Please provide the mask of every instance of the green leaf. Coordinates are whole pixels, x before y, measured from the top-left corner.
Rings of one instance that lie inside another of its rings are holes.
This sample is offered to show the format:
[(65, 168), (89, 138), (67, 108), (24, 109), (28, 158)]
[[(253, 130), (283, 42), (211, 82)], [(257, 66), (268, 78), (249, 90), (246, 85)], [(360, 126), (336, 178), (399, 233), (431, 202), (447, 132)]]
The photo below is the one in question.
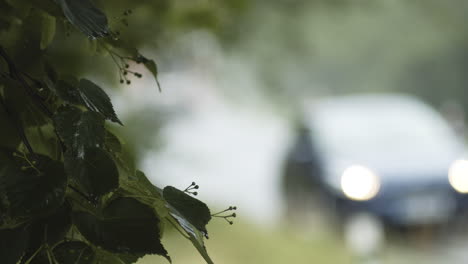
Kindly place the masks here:
[(89, 111), (82, 112), (81, 110), (76, 107), (70, 106), (62, 106), (57, 111), (54, 117), (54, 122), (57, 132), (64, 142), (67, 148), (67, 153), (71, 154), (73, 157), (77, 157), (83, 159), (86, 149), (103, 146), (105, 141), (105, 136), (104, 121), (99, 114)]
[(119, 184), (119, 172), (111, 156), (105, 150), (95, 147), (89, 147), (84, 150), (82, 157), (78, 158), (68, 155), (65, 156), (65, 164), (67, 172), (78, 185), (84, 189), (86, 193), (93, 197), (99, 197), (117, 188)]
[(144, 255), (137, 255), (133, 254), (111, 253), (101, 249), (97, 248), (96, 249), (96, 253), (95, 264), (131, 264), (137, 262), (138, 259)]
[(49, 123), (47, 125), (39, 127), (35, 127), (35, 126), (24, 129), (25, 134), (32, 148), (36, 153), (44, 155), (54, 159), (59, 159), (61, 154), (60, 153), (60, 144), (55, 133), (53, 125)]
[(123, 190), (124, 195), (126, 195), (134, 197), (138, 200), (152, 207), (160, 218), (168, 217), (169, 211), (166, 206), (166, 202), (163, 198), (162, 190), (151, 183), (142, 171), (137, 170), (134, 174), (129, 177), (122, 177), (121, 182), (121, 187)]
[(64, 80), (58, 80), (55, 85), (51, 85), (53, 91), (60, 99), (69, 104), (75, 104), (80, 105), (84, 104), (79, 91), (75, 86)]
[(23, 217), (28, 218), (34, 216), (47, 214), (56, 209), (63, 203), (67, 182), (67, 178), (64, 169), (63, 163), (52, 160), (48, 157), (36, 154), (35, 158), (30, 156), (26, 157), (9, 158), (4, 164), (0, 164), (0, 193), (8, 203), (8, 212), (13, 217)]
[(170, 216), (166, 218), (172, 225), (176, 227), (179, 232), (183, 234), (186, 238), (190, 240), (194, 246), (205, 260), (209, 264), (214, 264), (209, 255), (204, 244), (204, 235), (195, 227), (188, 221), (184, 218), (182, 214), (177, 211), (176, 209), (169, 205), (170, 212)]
[(85, 243), (80, 241), (68, 241), (60, 244), (55, 247), (53, 251), (56, 260), (61, 264), (89, 264), (93, 263), (96, 255), (94, 249)]
[(204, 245), (203, 238), (207, 236), (206, 224), (211, 220), (211, 214), (206, 204), (192, 197), (186, 193), (171, 186), (168, 186), (163, 189), (163, 197), (168, 202), (167, 206), (171, 214), (167, 218), (173, 225), (177, 227), (178, 231), (186, 234), (186, 236), (192, 243), (208, 264), (213, 264), (213, 262), (209, 256)]
[(28, 234), (25, 227), (23, 226), (13, 229), (6, 229), (0, 230), (0, 252), (1, 260), (2, 264), (16, 264), (20, 260), (24, 253), (24, 251), (27, 245), (28, 239)]
[(18, 134), (18, 131), (13, 122), (15, 122), (16, 121), (10, 119), (10, 118), (5, 111), (5, 110), (0, 104), (0, 126), (1, 130), (0, 135), (0, 146), (12, 148), (16, 148), (19, 144), (21, 140)]
[(113, 133), (106, 129), (105, 134), (105, 143), (108, 150), (112, 153), (119, 153), (122, 151), (122, 147), (120, 141), (117, 136), (113, 134)]
[(78, 212), (74, 213), (74, 223), (85, 238), (94, 244), (99, 246), (106, 250), (116, 253), (132, 254), (136, 255), (155, 254), (161, 255), (165, 257), (170, 261), (170, 259), (160, 240), (161, 232), (159, 227), (160, 221), (150, 207), (132, 198), (120, 197), (110, 202), (102, 211), (99, 217), (86, 212)]
[(108, 23), (106, 15), (102, 11), (95, 7), (91, 0), (55, 0), (60, 5), (65, 16), (70, 22), (86, 35), (91, 38), (95, 38), (107, 36), (109, 33)]
[(154, 61), (154, 60), (149, 59), (139, 54), (136, 60), (138, 62), (142, 62), (145, 66), (151, 73), (155, 79), (157, 85), (159, 90), (161, 91), (161, 87), (158, 78), (158, 70), (157, 65)]
[(45, 244), (51, 247), (62, 241), (64, 241), (65, 237), (71, 226), (71, 209), (69, 203), (65, 203), (54, 212), (48, 216), (39, 218), (32, 222), (29, 227), (29, 240), (28, 247), (25, 254), (24, 259), (29, 259), (39, 248)]
[(42, 12), (42, 29), (41, 34), (40, 49), (43, 50), (48, 47), (53, 40), (56, 30), (56, 18), (44, 12), (43, 14)]
[(4, 78), (1, 82), (4, 82), (3, 97), (6, 104), (9, 109), (10, 113), (13, 117), (17, 119), (21, 119), (20, 123), (21, 122), (24, 127), (33, 126), (40, 126), (46, 124), (49, 120), (49, 119), (38, 106), (37, 102), (27, 93), (25, 88), (16, 80)]
[(71, 225), (71, 209), (69, 203), (65, 203), (54, 212), (46, 217), (39, 218), (32, 223), (31, 231), (32, 233), (31, 237), (33, 238), (42, 237), (41, 241), (51, 246), (63, 240)]
[(101, 88), (92, 82), (86, 79), (81, 79), (78, 86), (81, 96), (85, 104), (89, 109), (93, 111), (101, 114), (104, 118), (122, 125), (121, 121), (118, 118), (114, 110), (109, 97)]
[(166, 186), (163, 190), (163, 196), (166, 201), (174, 208), (189, 222), (206, 236), (207, 234), (206, 226), (211, 219), (211, 214), (206, 204), (184, 192), (174, 187), (170, 186)]

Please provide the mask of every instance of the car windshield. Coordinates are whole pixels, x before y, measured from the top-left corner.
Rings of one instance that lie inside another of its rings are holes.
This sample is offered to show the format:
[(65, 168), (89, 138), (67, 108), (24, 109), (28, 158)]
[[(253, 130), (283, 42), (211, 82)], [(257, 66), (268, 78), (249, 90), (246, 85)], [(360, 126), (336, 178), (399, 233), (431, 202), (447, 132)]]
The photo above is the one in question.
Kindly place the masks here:
[(451, 131), (439, 115), (426, 106), (415, 101), (407, 100), (400, 101), (395, 99), (388, 101), (382, 101), (370, 103), (366, 101), (346, 103), (326, 103), (314, 109), (313, 135), (319, 142), (326, 154), (342, 157), (357, 157), (373, 155), (384, 152), (391, 155), (413, 155), (420, 153), (427, 155), (444, 153), (445, 149), (451, 149), (456, 143)]

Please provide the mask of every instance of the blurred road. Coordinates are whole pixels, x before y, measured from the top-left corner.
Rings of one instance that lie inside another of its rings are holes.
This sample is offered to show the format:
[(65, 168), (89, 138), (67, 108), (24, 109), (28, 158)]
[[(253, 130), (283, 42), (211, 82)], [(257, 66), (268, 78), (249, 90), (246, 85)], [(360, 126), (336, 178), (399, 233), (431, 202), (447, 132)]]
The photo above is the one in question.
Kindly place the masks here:
[(430, 245), (427, 241), (422, 241), (418, 244), (412, 243), (410, 245), (406, 242), (391, 245), (385, 249), (384, 259), (384, 263), (392, 264), (421, 263), (431, 264), (452, 263), (468, 263), (468, 237), (465, 231), (463, 234), (454, 234), (444, 239), (442, 239)]

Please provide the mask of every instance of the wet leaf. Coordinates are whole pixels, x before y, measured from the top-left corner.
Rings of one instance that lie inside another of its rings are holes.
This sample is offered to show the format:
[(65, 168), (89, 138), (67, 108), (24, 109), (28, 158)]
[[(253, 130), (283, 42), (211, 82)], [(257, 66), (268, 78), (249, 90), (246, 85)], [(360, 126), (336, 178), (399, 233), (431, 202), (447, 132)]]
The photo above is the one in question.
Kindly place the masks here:
[(211, 214), (206, 204), (186, 193), (172, 186), (168, 186), (163, 189), (163, 196), (166, 201), (174, 208), (189, 222), (200, 231), (205, 234), (207, 234), (206, 226), (211, 219)]
[(94, 197), (99, 197), (117, 188), (119, 184), (119, 172), (111, 156), (103, 149), (95, 147), (89, 147), (84, 150), (83, 157), (78, 158), (68, 155), (65, 156), (65, 164), (67, 172), (78, 185), (88, 194)]
[(92, 82), (86, 79), (81, 79), (78, 86), (79, 92), (80, 90), (81, 97), (87, 108), (93, 111), (101, 114), (105, 119), (118, 123), (122, 125), (121, 121), (118, 118), (114, 110), (110, 99), (106, 93), (98, 86)]
[(133, 195), (137, 197), (136, 199), (152, 207), (156, 212), (161, 219), (169, 215), (169, 211), (166, 206), (166, 202), (163, 198), (162, 190), (156, 186), (151, 183), (142, 171), (137, 170), (133, 176), (127, 177), (123, 177), (121, 181), (121, 187), (126, 195)]
[(54, 123), (57, 131), (67, 147), (67, 153), (74, 157), (83, 159), (87, 148), (103, 147), (105, 140), (105, 136), (104, 121), (99, 114), (89, 111), (82, 112), (79, 108), (71, 106), (62, 106), (57, 111), (54, 117)]
[(108, 130), (106, 130), (105, 133), (105, 143), (108, 150), (113, 153), (119, 153), (122, 151), (122, 147), (119, 139), (118, 138), (118, 137)]
[(65, 16), (70, 22), (86, 35), (91, 38), (95, 38), (107, 36), (109, 33), (108, 23), (106, 15), (102, 11), (95, 7), (91, 0), (56, 0), (60, 5)]
[(64, 80), (58, 80), (55, 85), (51, 85), (53, 91), (60, 99), (69, 104), (83, 105), (84, 103), (82, 99), (79, 91), (75, 86), (68, 82)]
[(80, 231), (88, 240), (97, 245), (110, 252), (127, 254), (131, 252), (136, 255), (155, 254), (161, 255), (170, 260), (170, 259), (160, 240), (160, 219), (154, 214), (153, 209), (142, 203), (132, 198), (127, 198), (121, 197), (110, 202), (103, 210), (99, 217), (86, 212), (78, 212), (74, 213), (74, 222)]
[(165, 219), (167, 219), (182, 232), (186, 234), (188, 238), (208, 264), (214, 264), (208, 254), (204, 244), (204, 237), (207, 237), (206, 224), (211, 220), (211, 214), (206, 204), (194, 198), (186, 193), (172, 186), (168, 186), (163, 189), (163, 196), (167, 203), (167, 207), (171, 214)]
[(61, 264), (90, 264), (94, 262), (95, 256), (95, 252), (92, 247), (83, 242), (79, 241), (68, 241), (60, 244), (55, 247), (53, 251), (56, 260)]
[(204, 244), (204, 235), (194, 226), (187, 220), (185, 219), (183, 215), (176, 210), (176, 209), (169, 205), (170, 215), (166, 219), (174, 225), (180, 233), (181, 232), (187, 238), (189, 239), (200, 254), (205, 260), (209, 264), (214, 264), (209, 255)]
[[(0, 192), (8, 202), (8, 211), (11, 216), (16, 217), (29, 217), (48, 214), (58, 208), (63, 202), (67, 182), (67, 178), (64, 169), (63, 163), (52, 160), (48, 157), (36, 154), (36, 158), (28, 157), (29, 161), (25, 160), (21, 157), (10, 159), (10, 163), (0, 164)], [(29, 164), (34, 162), (34, 167)]]
[(28, 239), (28, 234), (26, 228), (23, 226), (12, 229), (4, 229), (0, 230), (0, 252), (1, 260), (2, 264), (16, 264), (20, 260), (24, 253), (24, 251), (27, 245)]
[(27, 249), (25, 253), (24, 259), (28, 259), (35, 254), (35, 253), (42, 245), (46, 244), (51, 247), (60, 242), (64, 241), (66, 233), (67, 233), (71, 226), (71, 209), (69, 203), (64, 203), (61, 207), (51, 214), (47, 216), (38, 218), (31, 223), (28, 228), (29, 232), (29, 241)]
[(131, 254), (113, 253), (97, 248), (96, 251), (95, 264), (129, 264), (136, 263), (139, 258), (143, 256), (143, 255), (139, 254), (141, 255)]

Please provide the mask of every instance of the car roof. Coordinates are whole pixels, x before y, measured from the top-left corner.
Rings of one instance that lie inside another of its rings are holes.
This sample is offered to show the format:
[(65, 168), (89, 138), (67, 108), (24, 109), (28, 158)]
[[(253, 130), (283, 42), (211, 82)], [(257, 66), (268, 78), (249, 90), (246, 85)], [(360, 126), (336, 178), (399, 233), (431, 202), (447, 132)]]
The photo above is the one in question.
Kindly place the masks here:
[(306, 110), (304, 114), (304, 124), (310, 129), (318, 148), (330, 161), (335, 162), (337, 157), (342, 161), (367, 165), (371, 165), (386, 171), (394, 170), (419, 171), (423, 168), (429, 170), (438, 168), (445, 169), (451, 161), (461, 153), (462, 145), (441, 115), (419, 99), (411, 96), (395, 94), (372, 94), (370, 95), (357, 95), (322, 98), (306, 105)]
[(380, 109), (401, 109), (402, 107), (407, 108), (426, 108), (428, 111), (428, 106), (414, 96), (403, 94), (390, 93), (386, 94), (364, 94), (348, 95), (324, 97), (310, 101), (303, 102), (304, 116), (311, 116), (316, 115), (318, 111), (333, 109), (339, 109), (348, 110), (352, 109), (355, 111), (364, 111)]

